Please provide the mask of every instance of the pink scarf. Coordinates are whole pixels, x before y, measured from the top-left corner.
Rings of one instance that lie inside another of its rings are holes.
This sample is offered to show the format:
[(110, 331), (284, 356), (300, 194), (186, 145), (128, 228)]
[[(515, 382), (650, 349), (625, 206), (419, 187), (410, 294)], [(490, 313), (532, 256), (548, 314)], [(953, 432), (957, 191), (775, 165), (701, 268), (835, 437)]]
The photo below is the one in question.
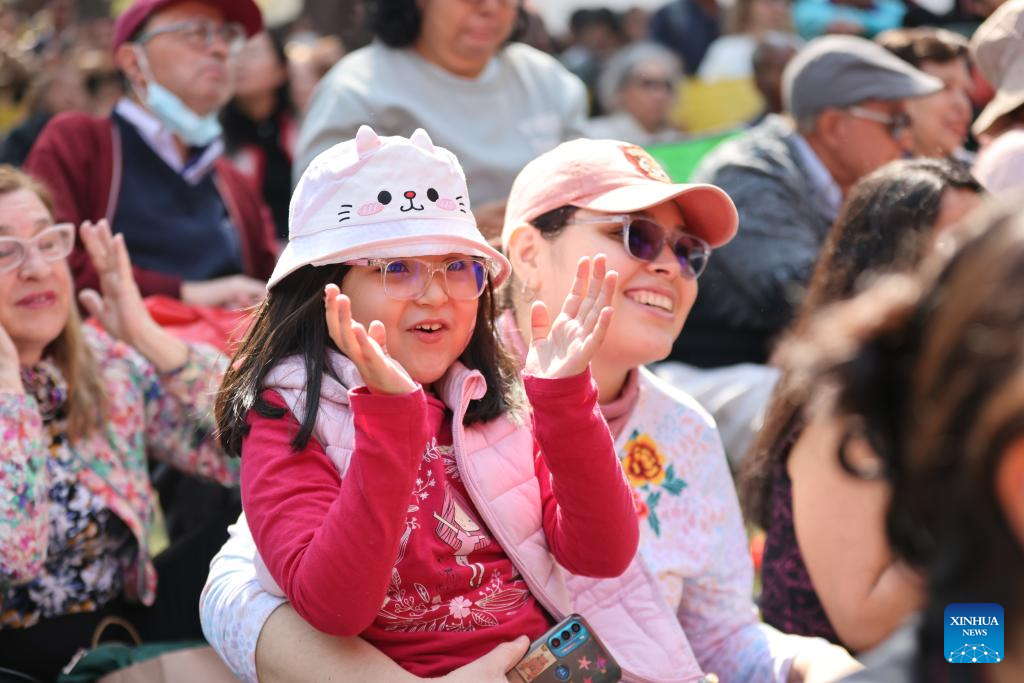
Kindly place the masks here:
[[(618, 397), (610, 402), (600, 404), (600, 408), (615, 440), (624, 428), (636, 405), (639, 397), (638, 380), (638, 372), (635, 368), (629, 371), (624, 385)], [(521, 363), (524, 363), (528, 350), (528, 346), (517, 326), (514, 311), (506, 310), (498, 317), (497, 324), (499, 336), (505, 345)]]

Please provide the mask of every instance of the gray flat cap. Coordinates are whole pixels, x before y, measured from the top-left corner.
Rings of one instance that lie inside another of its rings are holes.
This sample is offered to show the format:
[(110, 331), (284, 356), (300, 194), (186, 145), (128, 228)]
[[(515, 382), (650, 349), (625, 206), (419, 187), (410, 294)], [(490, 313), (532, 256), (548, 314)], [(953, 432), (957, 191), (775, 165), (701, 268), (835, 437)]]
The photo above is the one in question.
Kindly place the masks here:
[(829, 35), (810, 41), (788, 64), (783, 75), (783, 99), (787, 111), (797, 119), (811, 117), (830, 107), (842, 108), (870, 100), (894, 100), (918, 97), (939, 91), (944, 87), (942, 81), (920, 71), (871, 41), (853, 36)]

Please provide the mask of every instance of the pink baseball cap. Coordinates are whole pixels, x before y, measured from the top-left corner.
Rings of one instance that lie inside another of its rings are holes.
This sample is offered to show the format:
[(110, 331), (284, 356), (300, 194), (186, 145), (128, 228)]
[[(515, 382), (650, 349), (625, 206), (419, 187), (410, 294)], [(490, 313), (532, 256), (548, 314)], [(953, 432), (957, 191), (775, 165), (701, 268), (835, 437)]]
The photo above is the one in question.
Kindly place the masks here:
[(366, 258), (392, 258), (462, 254), (486, 258), (495, 288), (504, 282), (512, 269), (507, 259), (487, 242), (479, 230), (470, 207), (465, 175), (455, 156), (446, 149), (434, 145), (425, 130), (419, 128), (408, 138), (397, 136), (378, 136), (368, 125), (362, 125), (355, 138), (338, 144), (317, 155), (300, 177), (289, 206), (289, 239), (267, 284), (268, 289), (304, 265), (325, 265)]
[(621, 141), (578, 139), (564, 143), (528, 163), (515, 179), (507, 204), (501, 244), (506, 250), (513, 234), (542, 214), (566, 205), (607, 213), (629, 213), (644, 210), (673, 199), (679, 207), (688, 232), (702, 238), (715, 248), (725, 244), (735, 235), (738, 224), (737, 211), (730, 197), (719, 187), (708, 184), (674, 184), (659, 163), (639, 146)]
[[(153, 14), (185, 0), (136, 0), (118, 16), (115, 23), (112, 48), (115, 52), (121, 44), (131, 41), (142, 26)], [(251, 0), (203, 0), (208, 4), (220, 10), (226, 22), (238, 22), (250, 37), (261, 31), (263, 27), (262, 15), (257, 5)]]

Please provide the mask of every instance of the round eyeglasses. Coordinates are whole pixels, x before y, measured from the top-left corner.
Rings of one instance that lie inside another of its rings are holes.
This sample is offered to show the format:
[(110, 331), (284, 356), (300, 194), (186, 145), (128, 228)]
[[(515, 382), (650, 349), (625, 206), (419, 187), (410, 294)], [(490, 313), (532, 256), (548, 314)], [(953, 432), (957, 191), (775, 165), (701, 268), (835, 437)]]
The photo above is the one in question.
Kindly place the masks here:
[(45, 261), (55, 261), (63, 259), (69, 256), (74, 246), (75, 234), (75, 226), (70, 223), (61, 223), (45, 228), (33, 237), (28, 239), (13, 237), (0, 237), (0, 274), (20, 268), (28, 257), (30, 250), (35, 249)]
[(358, 265), (376, 267), (380, 269), (385, 295), (392, 299), (405, 300), (417, 299), (426, 292), (435, 272), (440, 272), (445, 290), (452, 299), (471, 300), (479, 298), (487, 284), (487, 260), (482, 258), (464, 257), (448, 259), (437, 263), (433, 263), (414, 258), (390, 259), (371, 258), (348, 261), (346, 265)]
[(646, 262), (655, 262), (666, 245), (670, 246), (681, 268), (683, 276), (689, 279), (697, 279), (706, 267), (712, 249), (705, 240), (687, 233), (672, 235), (663, 227), (651, 219), (626, 215), (604, 215), (595, 217), (575, 218), (571, 222), (579, 224), (622, 224), (623, 245), (628, 254), (635, 259)]
[(189, 44), (198, 49), (209, 49), (214, 43), (215, 38), (220, 38), (228, 48), (230, 54), (235, 55), (243, 49), (246, 39), (246, 33), (244, 27), (237, 22), (217, 23), (207, 19), (196, 19), (177, 22), (161, 27), (156, 28), (136, 38), (135, 42), (142, 45), (160, 35), (167, 34), (180, 34)]

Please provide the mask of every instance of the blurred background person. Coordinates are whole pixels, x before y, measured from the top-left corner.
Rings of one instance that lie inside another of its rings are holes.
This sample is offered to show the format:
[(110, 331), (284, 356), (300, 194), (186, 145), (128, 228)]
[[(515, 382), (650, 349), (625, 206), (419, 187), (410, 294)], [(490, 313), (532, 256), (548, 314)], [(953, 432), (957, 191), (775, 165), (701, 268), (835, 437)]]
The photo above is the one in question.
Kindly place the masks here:
[(735, 0), (726, 18), (726, 34), (716, 39), (709, 47), (696, 74), (703, 81), (710, 82), (751, 77), (753, 73), (753, 54), (760, 39), (771, 32), (785, 34), (792, 33), (792, 24), (790, 16), (790, 0)]
[(1011, 0), (1003, 5), (982, 24), (972, 38), (970, 48), (975, 62), (987, 81), (996, 89), (994, 96), (977, 118), (972, 129), (981, 145), (973, 170), (983, 185), (993, 193), (1007, 193), (1024, 187), (1024, 0)]
[[(816, 414), (832, 420), (844, 446), (834, 456), (836, 467), (855, 483), (884, 485), (891, 492), (884, 516), (875, 525), (884, 529), (894, 558), (926, 577), (924, 609), (867, 658), (867, 669), (843, 680), (847, 683), (971, 682), (1008, 683), (1024, 680), (1024, 522), (1024, 345), (1024, 219), (1019, 205), (995, 211), (952, 233), (956, 243), (938, 251), (913, 274), (886, 278), (856, 299), (822, 313), (813, 325), (786, 349), (783, 361), (816, 400)], [(997, 603), (1003, 610), (1004, 646), (996, 664), (985, 666), (950, 666), (962, 660), (944, 646), (945, 611), (951, 603)]]
[(911, 118), (911, 151), (915, 156), (968, 158), (963, 146), (967, 138), (972, 117), (971, 95), (974, 85), (968, 59), (968, 42), (963, 36), (941, 29), (923, 27), (911, 29), (896, 29), (879, 34), (875, 40), (895, 55), (924, 72), (941, 79), (945, 87), (938, 93), (906, 102), (906, 109)]
[[(920, 578), (894, 559), (886, 543), (882, 521), (891, 491), (881, 482), (860, 482), (846, 477), (839, 466), (836, 426), (828, 420), (813, 419), (811, 407), (790, 374), (782, 374), (749, 458), (744, 460), (739, 485), (747, 519), (766, 531), (760, 605), (764, 621), (786, 632), (824, 637), (857, 653), (879, 644), (922, 604), (923, 588)], [(982, 204), (982, 189), (963, 164), (943, 158), (893, 161), (856, 183), (827, 239), (793, 330), (800, 331), (822, 308), (850, 297), (881, 273), (911, 270), (944, 232)]]
[(291, 172), (297, 135), (296, 113), (291, 101), (288, 62), (283, 39), (278, 33), (263, 31), (249, 39), (237, 58), (235, 94), (221, 112), (220, 119), (224, 129), (225, 153), (233, 164), (249, 179), (255, 191), (259, 192), (270, 209), (279, 242), (287, 241), (288, 231), (288, 210), (291, 194)]
[(755, 86), (764, 101), (764, 110), (747, 125), (754, 126), (761, 122), (770, 114), (783, 114), (783, 74), (785, 67), (803, 45), (803, 41), (793, 34), (773, 32), (768, 32), (759, 39), (752, 56), (752, 72)]
[(618, 51), (606, 65), (598, 84), (599, 102), (606, 115), (589, 120), (587, 127), (587, 136), (597, 139), (617, 139), (643, 146), (677, 140), (683, 135), (668, 118), (675, 100), (682, 76), (682, 69), (675, 54), (655, 42), (642, 42), (632, 44)]
[[(271, 273), (277, 255), (272, 226), (265, 204), (246, 179), (223, 158), (222, 128), (216, 114), (234, 93), (234, 58), (246, 37), (262, 29), (262, 17), (252, 0), (137, 0), (118, 17), (112, 48), (119, 69), (130, 84), (130, 95), (120, 100), (109, 117), (75, 113), (55, 116), (42, 132), (25, 163), (26, 169), (44, 181), (53, 193), (58, 220), (76, 223), (107, 218), (115, 232), (123, 234), (133, 261), (135, 277), (144, 295), (163, 294), (196, 305), (231, 308), (248, 305), (265, 295), (264, 279)], [(95, 287), (97, 275), (80, 244), (70, 258), (77, 287)]]
[(709, 47), (721, 35), (720, 22), (721, 13), (717, 0), (672, 0), (659, 9), (651, 16), (649, 27), (650, 38), (675, 52), (680, 59), (686, 73), (691, 77), (696, 74)]
[(108, 116), (119, 100), (125, 96), (125, 89), (124, 80), (114, 64), (112, 57), (108, 49), (88, 48), (81, 51), (76, 58), (77, 63), (83, 74), (91, 102), (90, 112), (98, 116)]
[[(569, 24), (571, 43), (559, 56), (561, 63), (571, 72), (581, 79), (591, 93), (597, 93), (599, 80), (610, 58), (627, 45), (622, 31), (621, 20), (617, 13), (607, 8), (583, 8), (575, 11), (570, 15)], [(598, 114), (608, 113), (600, 96), (592, 99), (591, 112)]]
[(793, 120), (774, 115), (711, 151), (695, 172), (693, 180), (719, 185), (734, 199), (741, 219), (737, 237), (716, 254), (702, 280), (702, 295), (695, 305), (685, 333), (677, 341), (672, 359), (702, 367), (719, 367), (736, 363), (766, 363), (777, 335), (791, 322), (828, 231), (838, 214), (845, 193), (861, 177), (907, 152), (909, 119), (905, 110), (905, 101), (940, 91), (942, 82), (910, 66), (871, 41), (851, 36), (827, 36), (811, 42), (787, 65), (784, 75), (785, 108)]
[(360, 125), (370, 122), (380, 135), (409, 135), (420, 126), (429, 131), (434, 142), (456, 154), (470, 179), (471, 207), (483, 234), (497, 237), (503, 223), (505, 201), (515, 175), (528, 161), (563, 141), (582, 135), (588, 106), (586, 91), (581, 81), (549, 55), (515, 41), (525, 19), (519, 0), (472, 2), (461, 0), (379, 0), (374, 7), (371, 22), (378, 40), (345, 56), (319, 83), (301, 126), (293, 178), (297, 177), (316, 154), (341, 141), (353, 138)]
[(906, 4), (901, 0), (795, 0), (793, 7), (793, 21), (798, 33), (806, 40), (827, 34), (840, 34), (855, 35), (870, 38), (883, 31), (899, 27), (906, 10)]
[(335, 36), (324, 36), (312, 35), (289, 40), (286, 46), (288, 62), (290, 97), (298, 118), (302, 118), (307, 110), (317, 84), (327, 73), (345, 54), (345, 48), (341, 40)]
[(0, 163), (22, 166), (35, 141), (52, 117), (62, 112), (88, 112), (92, 111), (91, 100), (82, 73), (73, 65), (58, 65), (48, 68), (35, 75), (26, 97), (27, 116), (25, 120), (11, 131), (0, 146)]

